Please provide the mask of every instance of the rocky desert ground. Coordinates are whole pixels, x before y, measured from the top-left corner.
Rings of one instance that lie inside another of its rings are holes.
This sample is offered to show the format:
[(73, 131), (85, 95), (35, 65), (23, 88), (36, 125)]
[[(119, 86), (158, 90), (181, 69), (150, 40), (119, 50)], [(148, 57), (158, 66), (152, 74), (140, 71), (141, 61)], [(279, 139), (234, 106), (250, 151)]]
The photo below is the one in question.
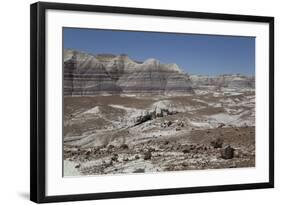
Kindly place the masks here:
[(106, 55), (93, 56), (86, 54), (78, 54), (73, 51), (65, 51), (64, 88), (64, 134), (63, 138), (64, 146), (64, 176), (114, 174), (193, 170), (227, 168), (255, 167), (255, 99), (254, 78), (237, 75), (204, 76), (184, 74), (176, 64), (164, 65), (157, 61), (150, 59), (146, 62), (136, 62), (125, 56), (112, 56)]

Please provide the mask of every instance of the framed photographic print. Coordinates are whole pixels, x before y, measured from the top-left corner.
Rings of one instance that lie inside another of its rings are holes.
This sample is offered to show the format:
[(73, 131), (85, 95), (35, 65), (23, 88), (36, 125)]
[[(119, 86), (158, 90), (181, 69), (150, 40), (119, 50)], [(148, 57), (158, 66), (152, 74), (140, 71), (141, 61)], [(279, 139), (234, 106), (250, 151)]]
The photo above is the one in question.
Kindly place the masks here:
[(31, 164), (30, 199), (35, 202), (53, 202), (176, 194), (266, 188), (274, 188), (274, 17), (222, 14), (164, 10), (40, 2), (31, 5)]

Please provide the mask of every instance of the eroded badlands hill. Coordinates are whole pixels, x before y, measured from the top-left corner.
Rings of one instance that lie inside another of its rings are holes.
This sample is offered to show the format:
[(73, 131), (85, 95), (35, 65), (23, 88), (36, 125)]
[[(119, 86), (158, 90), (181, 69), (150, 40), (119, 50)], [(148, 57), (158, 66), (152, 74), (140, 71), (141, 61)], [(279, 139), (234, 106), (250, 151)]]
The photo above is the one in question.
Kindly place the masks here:
[(188, 94), (193, 93), (193, 91), (189, 77), (175, 64), (161, 64), (157, 59), (149, 59), (143, 62), (137, 62), (131, 59), (126, 55), (119, 55), (103, 54), (95, 55), (69, 50), (65, 50), (64, 55), (64, 95), (68, 96), (75, 95), (81, 96), (85, 95), (108, 94), (118, 94), (122, 93), (135, 94), (149, 93), (156, 94), (186, 93)]
[(255, 88), (255, 78), (252, 76), (245, 76), (238, 74), (226, 74), (222, 75), (215, 76), (199, 75), (193, 75), (189, 76), (192, 82), (192, 87), (212, 86), (216, 86), (218, 88), (226, 87), (229, 88), (244, 88), (248, 88), (252, 89)]
[(66, 50), (64, 54), (64, 112), (63, 116), (64, 166), (64, 176), (136, 173), (230, 168), (255, 167), (255, 78), (238, 75), (221, 75), (217, 76), (187, 75), (175, 64), (162, 64), (154, 59), (149, 59), (143, 62), (138, 62), (131, 59), (126, 55), (119, 55), (105, 54), (93, 55), (70, 50)]

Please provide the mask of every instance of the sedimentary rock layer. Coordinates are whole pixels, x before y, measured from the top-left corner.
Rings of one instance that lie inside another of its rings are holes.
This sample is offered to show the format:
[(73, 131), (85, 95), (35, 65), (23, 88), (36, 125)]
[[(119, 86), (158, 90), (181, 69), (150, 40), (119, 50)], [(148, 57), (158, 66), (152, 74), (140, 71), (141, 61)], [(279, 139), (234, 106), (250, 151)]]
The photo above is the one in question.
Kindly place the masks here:
[(229, 74), (225, 75), (212, 76), (202, 75), (191, 75), (190, 78), (192, 83), (192, 87), (197, 88), (195, 87), (206, 86), (216, 86), (220, 87), (237, 88), (255, 88), (255, 78), (251, 76), (245, 76), (238, 74)]
[(157, 59), (149, 59), (144, 62), (138, 62), (134, 61), (124, 54), (118, 56), (107, 54), (92, 55), (71, 50), (65, 50), (64, 55), (64, 95), (85, 95), (108, 94), (118, 94), (122, 93), (139, 94), (156, 94), (193, 93), (193, 91), (189, 77), (175, 64), (161, 64)]

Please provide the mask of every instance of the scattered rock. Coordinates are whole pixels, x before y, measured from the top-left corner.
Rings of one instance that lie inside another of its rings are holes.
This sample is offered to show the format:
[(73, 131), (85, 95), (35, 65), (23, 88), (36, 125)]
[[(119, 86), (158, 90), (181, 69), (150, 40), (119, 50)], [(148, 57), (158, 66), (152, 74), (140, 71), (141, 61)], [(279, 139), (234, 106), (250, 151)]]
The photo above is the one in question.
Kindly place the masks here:
[(242, 150), (238, 149), (235, 149), (234, 152), (234, 157), (237, 158), (242, 158), (244, 156)]
[(133, 173), (144, 173), (145, 171), (145, 169), (141, 168), (139, 168), (135, 170), (134, 169)]
[(85, 154), (88, 155), (90, 155), (92, 151), (90, 148), (88, 149), (87, 149)]
[(148, 151), (153, 152), (155, 152), (156, 149), (152, 147), (149, 147)]
[(108, 145), (107, 149), (111, 149), (110, 150), (115, 148), (115, 146), (111, 144), (109, 145)]
[(124, 156), (123, 161), (128, 161), (129, 160), (126, 156), (125, 158)]
[(194, 158), (196, 159), (200, 157), (199, 156), (198, 154), (194, 154), (193, 157)]
[(184, 162), (181, 164), (185, 167), (189, 166), (189, 163), (188, 162)]
[(186, 148), (181, 151), (185, 154), (188, 153), (190, 153), (190, 148)]
[(229, 145), (228, 145), (222, 149), (221, 152), (221, 157), (224, 159), (232, 159), (234, 156), (234, 151), (236, 150)]
[(147, 111), (143, 111), (140, 115), (136, 117), (134, 121), (135, 121), (134, 126), (136, 126), (145, 122), (152, 119), (152, 114)]
[(165, 128), (170, 126), (171, 124), (172, 126), (172, 122), (170, 121), (165, 121), (165, 122), (161, 124), (161, 127)]
[(119, 147), (122, 149), (129, 149), (128, 145), (127, 144), (123, 144)]
[(169, 126), (173, 124), (171, 123), (173, 122), (169, 121), (167, 122), (167, 126)]
[(175, 108), (171, 107), (169, 107), (168, 110), (168, 115), (173, 115), (178, 113), (178, 112)]
[(192, 144), (192, 145), (189, 146), (190, 150), (194, 150), (196, 147), (196, 146)]
[(133, 121), (134, 121), (134, 126), (136, 126), (145, 122), (149, 120), (154, 120), (152, 119), (163, 117), (169, 115), (177, 114), (178, 112), (175, 108), (171, 107), (169, 101), (160, 101), (153, 104), (152, 109), (148, 110), (145, 110), (139, 113), (140, 114), (136, 116)]
[(156, 107), (155, 112), (156, 117), (163, 117), (162, 110), (158, 107)]
[[(110, 146), (109, 144), (106, 150), (108, 152), (112, 152), (115, 148), (115, 146), (110, 144)], [(96, 149), (95, 154), (98, 154), (98, 150), (97, 151)]]
[(225, 124), (223, 123), (219, 123), (218, 128), (221, 128), (225, 126)]
[(222, 148), (223, 143), (223, 139), (221, 138), (216, 138), (216, 139), (211, 141), (211, 143), (210, 143), (212, 147), (217, 148)]
[(184, 127), (184, 125), (183, 121), (179, 122), (177, 125), (180, 127)]
[(118, 161), (118, 154), (114, 154), (111, 158), (112, 161)]
[(135, 159), (138, 160), (140, 158), (139, 155), (135, 155)]
[(144, 153), (144, 160), (150, 160), (152, 156), (151, 152), (149, 151), (148, 151)]

